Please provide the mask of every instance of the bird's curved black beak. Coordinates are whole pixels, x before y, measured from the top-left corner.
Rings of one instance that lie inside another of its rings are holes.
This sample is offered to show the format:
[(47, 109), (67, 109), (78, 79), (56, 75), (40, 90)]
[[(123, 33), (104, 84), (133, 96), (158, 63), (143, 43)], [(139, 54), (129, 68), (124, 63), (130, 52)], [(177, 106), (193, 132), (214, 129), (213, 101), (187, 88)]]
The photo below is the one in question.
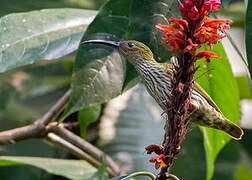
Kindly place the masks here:
[(114, 47), (119, 47), (119, 42), (110, 41), (102, 40), (86, 40), (88, 41), (84, 41), (79, 44), (88, 44), (92, 43), (97, 44), (102, 44)]

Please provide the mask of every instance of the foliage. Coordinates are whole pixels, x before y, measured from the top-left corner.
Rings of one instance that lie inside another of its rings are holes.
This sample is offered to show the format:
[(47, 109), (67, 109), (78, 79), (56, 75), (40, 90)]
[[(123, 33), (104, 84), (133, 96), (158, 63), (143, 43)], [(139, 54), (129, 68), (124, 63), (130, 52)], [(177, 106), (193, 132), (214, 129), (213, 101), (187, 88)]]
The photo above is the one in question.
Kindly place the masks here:
[[(45, 170), (50, 173), (67, 177), (74, 180), (87, 180), (96, 172), (96, 168), (92, 167), (91, 165), (84, 161), (78, 160), (69, 160), (55, 159), (43, 158), (25, 157), (4, 156), (0, 157), (0, 166), (5, 166), (16, 165), (25, 164), (34, 166)], [(85, 173), (85, 179), (83, 176)]]
[(246, 14), (246, 49), (248, 62), (248, 66), (250, 73), (250, 77), (252, 77), (252, 53), (250, 49), (252, 41), (250, 40), (252, 40), (252, 36), (250, 32), (252, 31), (252, 2), (250, 1), (248, 1), (247, 9)]
[(33, 63), (38, 60), (45, 59), (55, 59), (75, 51), (78, 46), (81, 37), (86, 27), (92, 20), (96, 13), (93, 11), (88, 10), (66, 9), (49, 9), (47, 10), (35, 11), (26, 13), (22, 13), (7, 15), (0, 19), (1, 32), (2, 36), (0, 37), (1, 45), (0, 54), (1, 67), (0, 71), (2, 72), (24, 65)]
[(86, 131), (87, 128), (90, 123), (94, 122), (99, 118), (101, 110), (101, 105), (96, 105), (98, 106), (91, 106), (83, 109), (78, 112), (78, 120), (80, 124), (80, 134), (83, 138), (87, 138)]
[[(39, 1), (35, 2), (15, 0), (15, 7), (8, 1), (4, 1), (0, 8), (2, 17), (0, 19), (0, 71), (5, 73), (0, 73), (0, 115), (1, 131), (30, 123), (39, 118), (59, 99), (70, 85), (72, 90), (71, 99), (61, 119), (72, 119), (68, 116), (77, 111), (81, 131), (80, 135), (86, 138), (86, 129), (89, 124), (97, 120), (101, 114), (101, 105), (131, 88), (140, 81), (134, 68), (120, 58), (112, 48), (99, 45), (78, 46), (80, 41), (91, 39), (101, 39), (117, 41), (128, 39), (133, 39), (143, 42), (151, 48), (158, 61), (167, 62), (171, 56), (165, 48), (161, 41), (161, 35), (154, 26), (159, 23), (166, 23), (165, 17), (179, 16), (177, 0), (158, 0), (154, 1), (134, 0), (109, 0), (98, 12), (79, 8), (90, 7), (97, 9), (101, 1), (96, 4), (88, 5), (89, 1), (68, 1), (61, 2), (49, 0), (43, 2)], [(251, 158), (251, 153), (247, 144), (248, 138), (239, 143), (229, 142), (230, 138), (220, 132), (211, 129), (201, 128), (203, 134), (202, 139), (199, 131), (193, 130), (184, 143), (184, 150), (172, 169), (172, 173), (187, 179), (203, 179), (207, 170), (207, 179), (228, 177), (226, 173), (220, 172), (219, 164), (225, 161), (225, 167), (231, 166), (229, 161), (235, 162), (231, 167), (235, 170), (231, 173), (238, 180), (245, 174), (243, 178), (251, 178), (251, 167), (245, 163), (243, 156)], [(246, 76), (234, 78), (227, 58), (222, 45), (218, 44), (213, 50), (223, 57), (208, 64), (201, 63), (196, 79), (215, 101), (226, 116), (236, 123), (240, 120), (239, 93), (241, 98), (251, 98), (251, 93), (249, 85), (250, 78)], [(49, 173), (67, 177), (71, 179), (83, 179), (82, 173), (87, 177), (103, 177), (106, 166), (104, 165), (97, 170), (85, 161), (79, 160), (62, 160), (53, 158), (66, 158), (66, 151), (64, 155), (57, 153), (59, 150), (41, 141), (37, 144), (32, 143), (21, 146), (15, 145), (0, 148), (1, 155), (9, 155), (0, 158), (0, 165), (29, 165), (43, 169)], [(152, 112), (153, 108), (132, 113), (130, 117), (126, 115), (124, 121), (119, 123), (117, 130), (120, 135), (105, 150), (112, 156), (121, 151), (130, 152), (135, 159), (134, 163), (135, 170), (151, 170), (145, 166), (146, 158), (141, 158), (140, 155), (149, 138), (161, 141), (162, 127), (161, 123), (146, 123)], [(252, 2), (248, 2), (246, 20), (246, 42), (249, 72), (252, 72), (251, 35)], [(197, 153), (199, 149), (203, 152), (202, 145), (204, 144), (207, 159)], [(232, 147), (234, 152), (240, 152), (235, 154), (235, 158), (227, 155)], [(29, 146), (35, 146), (23, 154), (22, 149)], [(38, 156), (38, 158), (26, 157), (14, 157), (14, 155)], [(201, 167), (191, 166), (192, 161), (198, 163)], [(153, 131), (156, 126), (156, 133), (147, 133), (148, 129)], [(36, 171), (32, 169), (24, 172), (32, 174)], [(48, 154), (38, 153), (44, 148)], [(223, 3), (228, 6), (231, 0), (227, 0)], [(139, 122), (146, 126), (140, 128)], [(214, 172), (214, 161), (216, 160), (216, 168)], [(194, 172), (197, 168), (201, 168), (198, 172)], [(251, 137), (251, 131), (246, 131)], [(43, 59), (52, 61), (38, 61)], [(144, 100), (140, 103), (148, 104)], [(133, 118), (135, 122), (127, 120)], [(224, 161), (221, 157), (227, 157)], [(36, 176), (31, 175), (28, 179)], [(244, 24), (238, 22), (239, 26)], [(49, 159), (41, 158), (45, 156)]]
[[(214, 47), (213, 51), (217, 54), (221, 55), (222, 59), (214, 60), (212, 62), (208, 63), (201, 62), (200, 66), (203, 68), (197, 72), (196, 77), (198, 76), (198, 81), (200, 85), (204, 88), (213, 99), (217, 105), (221, 108), (221, 110), (226, 117), (236, 123), (238, 123), (240, 116), (239, 94), (237, 85), (235, 79), (232, 74), (231, 68), (230, 66), (224, 50), (220, 43)], [(206, 152), (207, 162), (207, 179), (210, 179), (214, 171), (214, 162), (220, 150), (232, 139), (221, 132), (209, 128), (201, 127), (204, 138), (204, 144)], [(230, 89), (227, 91), (220, 91), (220, 89)], [(202, 76), (200, 75), (205, 72), (208, 72)], [(226, 100), (229, 99), (229, 101)]]

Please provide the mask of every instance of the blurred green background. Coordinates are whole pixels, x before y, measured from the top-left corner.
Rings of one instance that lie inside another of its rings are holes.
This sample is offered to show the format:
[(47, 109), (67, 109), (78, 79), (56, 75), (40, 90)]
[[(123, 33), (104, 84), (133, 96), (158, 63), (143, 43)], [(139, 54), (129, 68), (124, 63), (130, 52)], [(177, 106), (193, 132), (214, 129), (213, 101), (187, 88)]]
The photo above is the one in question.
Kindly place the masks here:
[[(100, 147), (107, 153), (117, 160), (126, 173), (141, 170), (149, 170), (155, 172), (152, 164), (148, 163), (149, 156), (145, 155), (144, 148), (147, 144), (160, 143), (162, 139), (162, 128), (163, 124), (160, 120), (160, 110), (146, 92), (142, 85), (140, 85), (123, 95), (103, 106), (102, 115), (98, 122), (91, 124), (88, 129), (87, 135), (89, 140)], [(71, 79), (73, 63), (75, 58), (76, 52), (59, 59), (50, 61), (40, 61), (32, 65), (28, 65), (0, 74), (0, 131), (22, 126), (29, 124), (39, 118), (69, 89)], [(215, 171), (213, 179), (218, 180), (224, 179), (247, 180), (252, 180), (252, 146), (251, 142), (252, 130), (246, 128), (244, 137), (240, 142), (232, 141), (222, 150), (217, 159)], [(194, 127), (189, 133), (183, 144), (183, 149), (181, 154), (176, 161), (172, 169), (173, 173), (186, 180), (200, 180), (205, 179), (206, 169), (205, 154), (202, 140), (202, 136), (198, 128)], [(53, 8), (73, 8), (98, 10), (107, 0), (1, 0), (0, 11), (0, 17), (11, 13), (24, 12), (35, 10)], [(37, 139), (23, 141), (13, 145), (5, 146), (0, 146), (0, 155), (23, 156), (32, 156), (62, 158), (75, 158), (64, 150), (53, 145), (44, 140)], [(46, 179), (65, 179), (64, 177), (56, 176), (34, 167), (22, 165), (23, 166), (16, 166), (0, 167), (0, 175), (1, 179), (10, 180), (23, 179), (27, 180)], [(244, 24), (245, 11), (243, 1), (234, 1), (226, 1), (226, 7), (220, 14), (220, 16), (231, 16), (234, 21), (234, 27), (244, 29)], [(238, 73), (237, 77), (239, 86), (246, 94), (242, 93), (245, 99), (252, 98), (248, 86), (247, 81), (243, 79), (244, 75)], [(77, 121), (78, 116), (75, 112), (68, 120)], [(79, 134), (79, 128), (74, 131)], [(244, 125), (245, 128), (250, 126)]]

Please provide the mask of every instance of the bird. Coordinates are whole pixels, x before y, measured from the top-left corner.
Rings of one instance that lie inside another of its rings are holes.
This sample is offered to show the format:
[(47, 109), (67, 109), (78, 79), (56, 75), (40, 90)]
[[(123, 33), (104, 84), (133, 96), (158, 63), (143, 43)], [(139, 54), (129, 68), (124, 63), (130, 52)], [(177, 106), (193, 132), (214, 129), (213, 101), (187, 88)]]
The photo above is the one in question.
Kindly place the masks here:
[[(121, 58), (128, 60), (134, 67), (140, 76), (142, 81), (146, 88), (148, 92), (155, 100), (164, 112), (166, 112), (167, 106), (169, 99), (169, 94), (171, 90), (171, 80), (173, 73), (173, 65), (168, 63), (160, 63), (155, 60), (152, 52), (149, 47), (139, 41), (131, 40), (117, 42), (105, 40), (88, 40), (81, 43), (82, 44), (88, 44), (93, 43), (98, 44), (102, 44), (116, 48), (120, 54)], [(243, 135), (243, 131), (240, 127), (229, 120), (225, 117), (219, 108), (212, 99), (207, 93), (199, 84), (195, 82), (194, 85), (191, 96), (191, 100), (190, 104), (194, 107), (192, 111), (187, 113), (186, 120), (193, 124), (212, 128), (217, 129), (223, 131), (236, 140), (240, 140)]]

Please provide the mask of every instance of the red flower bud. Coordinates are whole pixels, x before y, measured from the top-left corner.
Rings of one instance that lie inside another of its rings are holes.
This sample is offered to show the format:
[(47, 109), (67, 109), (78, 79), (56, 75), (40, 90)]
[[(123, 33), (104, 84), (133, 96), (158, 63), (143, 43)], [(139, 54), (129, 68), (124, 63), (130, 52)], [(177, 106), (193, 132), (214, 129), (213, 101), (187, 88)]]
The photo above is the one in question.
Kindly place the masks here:
[(197, 20), (199, 17), (199, 12), (196, 6), (193, 6), (188, 13), (188, 18), (193, 21)]
[(185, 8), (190, 9), (194, 6), (193, 5), (191, 1), (187, 0), (185, 0), (184, 4)]
[(160, 153), (161, 155), (161, 148), (158, 146), (153, 144), (151, 145), (150, 145), (145, 148), (147, 152), (147, 154), (151, 154), (153, 152), (159, 155)]

